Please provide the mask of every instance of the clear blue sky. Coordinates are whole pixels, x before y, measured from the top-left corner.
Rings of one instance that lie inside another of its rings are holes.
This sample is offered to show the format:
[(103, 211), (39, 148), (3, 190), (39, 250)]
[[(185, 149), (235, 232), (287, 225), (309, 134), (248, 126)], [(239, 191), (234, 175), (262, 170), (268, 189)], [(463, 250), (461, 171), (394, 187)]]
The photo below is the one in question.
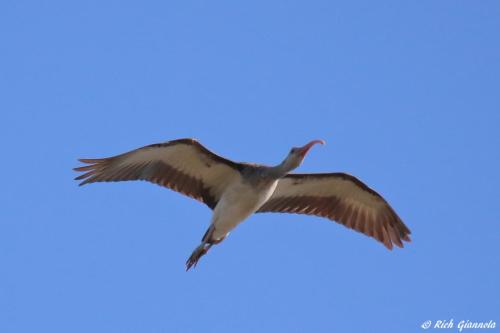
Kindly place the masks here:
[[(500, 322), (499, 264), (500, 242), (500, 176), (500, 6), (498, 1), (306, 1), (6, 1), (0, 3), (0, 125), (2, 189), (0, 195), (0, 332), (421, 332), (420, 324), (426, 320), (450, 319)], [(195, 270), (185, 273), (183, 264), (207, 228), (211, 213), (205, 206), (171, 191), (146, 183), (96, 184), (80, 188), (73, 180), (77, 157), (106, 157), (148, 144), (183, 137), (196, 137), (212, 150), (235, 160), (272, 164), (280, 161), (291, 147), (319, 137), (328, 143), (311, 151), (299, 172), (345, 171), (354, 174), (385, 196), (413, 232), (413, 243), (391, 252), (375, 241), (325, 219), (276, 213), (251, 217), (203, 259)]]

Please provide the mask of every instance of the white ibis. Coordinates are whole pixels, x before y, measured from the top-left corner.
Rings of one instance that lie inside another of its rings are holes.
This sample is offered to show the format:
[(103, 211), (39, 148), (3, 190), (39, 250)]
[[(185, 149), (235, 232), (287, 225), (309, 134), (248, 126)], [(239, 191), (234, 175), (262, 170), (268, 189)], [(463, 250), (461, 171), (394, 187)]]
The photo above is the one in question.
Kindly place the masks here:
[(326, 173), (304, 174), (289, 173), (300, 165), (308, 151), (316, 144), (324, 144), (323, 140), (314, 140), (302, 147), (292, 148), (284, 160), (278, 165), (272, 167), (256, 164), (234, 162), (215, 154), (193, 139), (186, 138), (150, 145), (113, 157), (98, 159), (80, 159), (79, 161), (88, 165), (73, 169), (85, 173), (74, 179), (83, 180), (80, 185), (97, 182), (144, 180), (163, 186), (203, 202), (213, 210), (210, 226), (203, 237), (201, 243), (193, 252), (185, 264), (188, 271), (213, 245), (222, 242), (230, 231), (252, 214), (258, 212), (281, 212), (314, 215), (328, 218), (373, 238), (382, 243), (390, 250), (394, 246), (403, 247), (403, 241), (409, 242), (410, 231), (387, 202), (376, 192), (355, 177), (344, 173)]

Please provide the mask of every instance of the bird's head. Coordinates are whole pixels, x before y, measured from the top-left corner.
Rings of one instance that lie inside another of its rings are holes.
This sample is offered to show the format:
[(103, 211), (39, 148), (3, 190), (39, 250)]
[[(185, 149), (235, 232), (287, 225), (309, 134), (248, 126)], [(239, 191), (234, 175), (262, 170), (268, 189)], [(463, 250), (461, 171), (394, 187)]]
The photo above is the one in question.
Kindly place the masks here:
[(293, 147), (290, 151), (283, 163), (283, 167), (288, 171), (290, 171), (298, 167), (302, 162), (305, 156), (312, 147), (316, 144), (325, 144), (324, 140), (314, 140), (301, 147)]

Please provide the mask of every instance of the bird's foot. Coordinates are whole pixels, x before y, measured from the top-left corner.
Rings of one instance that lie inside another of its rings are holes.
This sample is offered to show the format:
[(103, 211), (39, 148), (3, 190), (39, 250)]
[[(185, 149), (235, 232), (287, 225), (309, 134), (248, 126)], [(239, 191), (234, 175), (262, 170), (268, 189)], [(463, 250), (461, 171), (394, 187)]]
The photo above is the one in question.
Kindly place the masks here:
[(186, 271), (188, 271), (192, 266), (196, 267), (197, 264), (200, 258), (207, 253), (211, 246), (211, 244), (202, 243), (202, 244), (197, 247), (193, 252), (186, 262)]

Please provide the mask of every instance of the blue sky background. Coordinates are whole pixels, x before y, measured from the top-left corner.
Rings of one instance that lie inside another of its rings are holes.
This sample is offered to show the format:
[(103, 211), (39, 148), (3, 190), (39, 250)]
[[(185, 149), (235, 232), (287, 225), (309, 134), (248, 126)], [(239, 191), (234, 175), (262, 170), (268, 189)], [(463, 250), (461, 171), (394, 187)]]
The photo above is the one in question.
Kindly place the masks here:
[[(0, 196), (0, 332), (420, 332), (422, 321), (444, 319), (500, 322), (499, 264), (500, 108), (500, 5), (498, 1), (306, 1), (134, 1), (6, 1), (0, 2), (0, 125), (2, 190)], [(185, 273), (183, 264), (207, 228), (211, 212), (203, 205), (168, 190), (146, 183), (97, 184), (81, 188), (73, 180), (77, 157), (108, 157), (137, 147), (181, 137), (196, 137), (212, 150), (235, 160), (273, 164), (280, 162), (290, 148), (321, 137), (328, 144), (312, 150), (299, 172), (345, 171), (354, 174), (385, 196), (413, 232), (413, 242), (403, 249), (390, 252), (375, 241), (329, 221), (307, 216), (272, 214), (251, 217), (203, 259), (195, 270)]]

